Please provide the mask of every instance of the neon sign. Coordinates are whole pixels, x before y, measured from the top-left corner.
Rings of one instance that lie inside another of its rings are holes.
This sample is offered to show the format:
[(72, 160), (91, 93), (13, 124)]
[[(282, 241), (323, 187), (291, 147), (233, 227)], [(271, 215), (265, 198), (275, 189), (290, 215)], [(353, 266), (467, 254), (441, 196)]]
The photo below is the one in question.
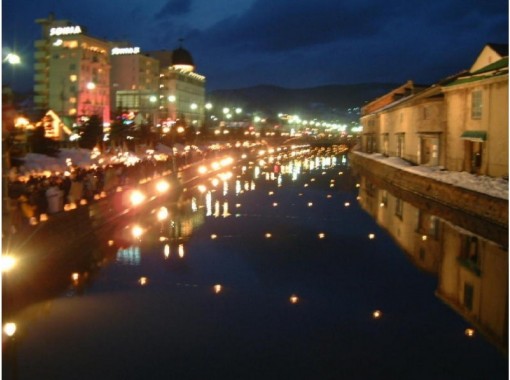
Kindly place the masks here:
[(78, 26), (74, 26), (56, 27), (50, 28), (50, 36), (70, 35), (75, 34), (79, 34), (83, 33), (81, 27), (77, 25)]
[(116, 47), (111, 50), (111, 55), (115, 55), (134, 54), (139, 54), (140, 52), (140, 47), (130, 47), (122, 48)]

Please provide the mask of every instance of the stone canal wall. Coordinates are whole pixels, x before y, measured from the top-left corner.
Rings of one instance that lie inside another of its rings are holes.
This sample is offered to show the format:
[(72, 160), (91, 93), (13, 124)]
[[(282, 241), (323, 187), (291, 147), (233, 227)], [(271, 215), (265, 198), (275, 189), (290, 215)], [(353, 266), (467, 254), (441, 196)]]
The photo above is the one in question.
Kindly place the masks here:
[(508, 228), (508, 200), (495, 197), (435, 180), (431, 178), (412, 173), (365, 156), (351, 152), (349, 155), (351, 164), (354, 170), (371, 175), (391, 185), (420, 196), (459, 210), (503, 227)]

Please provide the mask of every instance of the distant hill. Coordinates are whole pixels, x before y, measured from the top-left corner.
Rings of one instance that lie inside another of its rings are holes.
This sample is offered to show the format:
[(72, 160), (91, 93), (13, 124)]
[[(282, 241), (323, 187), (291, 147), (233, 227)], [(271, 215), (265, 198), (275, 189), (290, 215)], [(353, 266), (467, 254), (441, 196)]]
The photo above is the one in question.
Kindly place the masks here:
[(353, 110), (402, 85), (393, 83), (364, 83), (347, 85), (337, 84), (307, 88), (293, 89), (270, 85), (262, 85), (245, 88), (212, 91), (208, 94), (208, 98), (217, 108), (227, 106), (234, 107), (241, 107), (246, 113), (261, 112), (268, 116), (273, 116), (279, 113), (297, 114), (304, 118), (316, 117), (326, 120), (344, 119), (353, 120), (359, 119), (359, 110)]

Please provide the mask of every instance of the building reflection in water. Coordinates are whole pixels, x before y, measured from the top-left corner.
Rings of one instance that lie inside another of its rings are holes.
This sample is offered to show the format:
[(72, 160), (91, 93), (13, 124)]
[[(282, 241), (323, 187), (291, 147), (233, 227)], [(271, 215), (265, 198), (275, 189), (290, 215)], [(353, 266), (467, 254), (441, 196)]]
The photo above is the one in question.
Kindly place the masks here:
[(506, 352), (508, 341), (508, 268), (507, 233), (497, 226), (488, 226), (486, 222), (456, 210), (447, 209), (431, 202), (406, 193), (400, 190), (397, 196), (376, 179), (363, 176), (360, 179), (360, 184), (358, 200), (362, 208), (372, 216), (378, 224), (386, 230), (401, 247), (415, 265), (423, 270), (437, 275), (438, 279), (436, 295), (471, 323), (500, 349)]

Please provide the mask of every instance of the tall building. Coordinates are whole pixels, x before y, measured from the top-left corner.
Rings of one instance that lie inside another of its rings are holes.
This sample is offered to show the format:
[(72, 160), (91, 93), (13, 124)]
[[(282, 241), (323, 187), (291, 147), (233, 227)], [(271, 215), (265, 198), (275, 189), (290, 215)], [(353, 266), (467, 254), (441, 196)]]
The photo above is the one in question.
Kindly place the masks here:
[(110, 120), (110, 46), (109, 42), (88, 35), (85, 27), (72, 23), (67, 20), (56, 20), (51, 13), (48, 18), (35, 20), (42, 28), (42, 38), (35, 41), (35, 48), (34, 101), (37, 109), (45, 111), (51, 109), (62, 117), (69, 117), (74, 118), (85, 116), (97, 115), (105, 121)]
[(159, 111), (158, 101), (159, 97), (159, 60), (142, 53), (140, 47), (133, 47), (126, 43), (120, 43), (114, 45), (111, 50), (111, 107), (113, 113), (130, 112), (141, 114), (143, 119), (154, 122), (154, 119)]

